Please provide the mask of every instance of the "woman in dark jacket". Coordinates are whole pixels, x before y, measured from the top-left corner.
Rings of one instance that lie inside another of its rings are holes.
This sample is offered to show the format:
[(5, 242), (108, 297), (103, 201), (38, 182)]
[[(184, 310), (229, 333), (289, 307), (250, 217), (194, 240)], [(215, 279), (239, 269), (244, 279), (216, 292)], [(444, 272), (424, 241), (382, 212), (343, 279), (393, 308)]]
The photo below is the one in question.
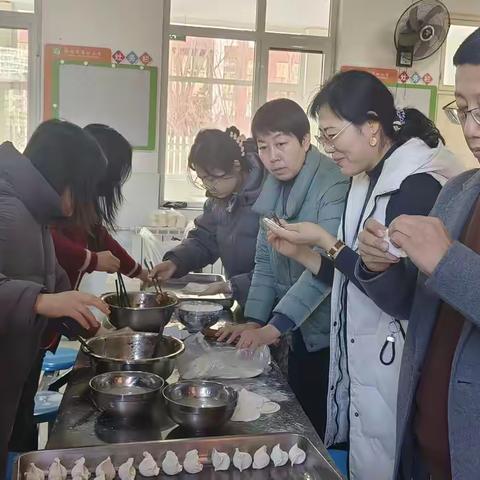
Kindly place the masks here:
[(254, 263), (257, 236), (259, 225), (259, 215), (250, 209), (260, 193), (264, 177), (264, 171), (257, 154), (255, 144), (248, 140), (243, 142), (236, 127), (231, 127), (225, 131), (214, 129), (207, 129), (199, 132), (189, 154), (188, 165), (195, 183), (206, 189), (208, 198), (204, 206), (203, 214), (195, 220), (195, 227), (183, 242), (164, 256), (164, 261), (155, 267), (152, 274), (163, 280), (173, 277), (181, 277), (193, 270), (197, 270), (214, 263), (220, 258), (224, 267), (228, 281), (212, 284), (205, 293), (231, 293), (240, 305), (244, 305), (249, 290)]

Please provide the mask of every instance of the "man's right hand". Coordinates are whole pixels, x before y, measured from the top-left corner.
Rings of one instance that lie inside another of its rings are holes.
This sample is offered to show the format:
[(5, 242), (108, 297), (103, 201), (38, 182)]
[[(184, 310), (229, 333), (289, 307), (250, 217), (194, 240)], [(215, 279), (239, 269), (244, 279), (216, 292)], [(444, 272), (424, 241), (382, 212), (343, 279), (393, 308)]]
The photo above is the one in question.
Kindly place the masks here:
[(261, 325), (255, 322), (249, 322), (241, 324), (232, 324), (226, 325), (218, 330), (217, 335), (217, 341), (224, 341), (229, 344), (233, 343), (236, 339), (240, 337), (243, 332), (247, 330), (261, 328)]
[(150, 274), (150, 278), (156, 278), (161, 281), (165, 281), (171, 278), (175, 273), (177, 269), (177, 265), (170, 260), (166, 260), (155, 266), (152, 270)]
[(97, 258), (97, 263), (96, 270), (109, 273), (115, 273), (119, 271), (121, 265), (120, 260), (116, 257), (109, 251), (96, 252)]
[(400, 259), (387, 252), (389, 245), (385, 240), (386, 227), (374, 219), (369, 219), (365, 224), (365, 228), (359, 235), (359, 253), (365, 266), (372, 272), (383, 272), (388, 269), (391, 265), (397, 263)]
[(36, 301), (34, 309), (37, 314), (50, 318), (71, 317), (85, 329), (88, 330), (97, 328), (99, 323), (89, 308), (90, 307), (95, 307), (103, 313), (108, 315), (110, 310), (107, 304), (97, 297), (87, 293), (75, 291), (69, 291), (65, 292), (52, 294), (39, 294)]

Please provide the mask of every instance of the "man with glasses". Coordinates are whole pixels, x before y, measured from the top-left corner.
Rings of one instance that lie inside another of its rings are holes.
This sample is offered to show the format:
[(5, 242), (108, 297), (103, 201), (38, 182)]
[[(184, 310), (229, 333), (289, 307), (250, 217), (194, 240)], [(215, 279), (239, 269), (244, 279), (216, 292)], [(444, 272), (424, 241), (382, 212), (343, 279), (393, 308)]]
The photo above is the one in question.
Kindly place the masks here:
[[(379, 307), (400, 319), (409, 319), (409, 327), (405, 344), (398, 392), (397, 427), (396, 479), (469, 480), (479, 477), (480, 457), (478, 450), (480, 443), (480, 295), (477, 288), (480, 282), (480, 172), (476, 169), (459, 175), (444, 187), (430, 216), (403, 216), (393, 221), (388, 230), (389, 239), (406, 253), (408, 259), (390, 260), (386, 252), (389, 248), (385, 228), (374, 221), (368, 221), (360, 237), (361, 263), (357, 264), (356, 274), (362, 285)], [(455, 102), (443, 108), (448, 116), (461, 125), (468, 147), (480, 162), (480, 28), (463, 42), (454, 56), (456, 70)], [(414, 265), (422, 272), (416, 276)]]

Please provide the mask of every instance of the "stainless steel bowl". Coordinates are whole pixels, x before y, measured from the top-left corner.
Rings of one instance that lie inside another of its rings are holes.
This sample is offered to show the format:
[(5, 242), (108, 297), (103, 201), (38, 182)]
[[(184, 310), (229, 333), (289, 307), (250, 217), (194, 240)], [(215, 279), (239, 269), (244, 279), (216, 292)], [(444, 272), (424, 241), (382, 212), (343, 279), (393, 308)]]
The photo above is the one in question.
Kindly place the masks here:
[(118, 329), (128, 327), (135, 331), (146, 332), (163, 332), (163, 330), (170, 320), (175, 307), (178, 303), (178, 299), (171, 293), (166, 292), (171, 300), (170, 304), (163, 306), (159, 306), (156, 300), (157, 294), (152, 292), (129, 292), (127, 293), (131, 307), (120, 307), (118, 304), (118, 298), (116, 293), (105, 293), (101, 297), (110, 307), (110, 312), (109, 319), (110, 323)]
[(158, 394), (165, 384), (164, 380), (159, 376), (152, 373), (136, 371), (126, 372), (118, 371), (120, 372), (109, 372), (98, 375), (92, 378), (89, 383), (94, 404), (101, 411), (110, 414), (124, 417), (137, 416), (144, 414), (150, 409)]
[(191, 380), (193, 381), (183, 381), (167, 386), (163, 391), (167, 412), (172, 420), (186, 429), (198, 432), (209, 432), (214, 431), (230, 420), (234, 412), (237, 403), (238, 395), (234, 389), (218, 382)]
[[(184, 301), (179, 304), (177, 308), (177, 315), (179, 320), (187, 329), (189, 333), (197, 333), (203, 329), (211, 326), (218, 322), (222, 314), (223, 306), (213, 302), (201, 301)], [(202, 310), (202, 308), (212, 308), (208, 311)]]
[(182, 341), (168, 336), (163, 336), (162, 348), (164, 355), (152, 358), (157, 338), (157, 333), (138, 332), (95, 337), (87, 340), (91, 353), (82, 347), (83, 351), (91, 358), (98, 372), (127, 371), (135, 371), (152, 372), (166, 380), (171, 374), (175, 366), (175, 359), (184, 352), (185, 347)]

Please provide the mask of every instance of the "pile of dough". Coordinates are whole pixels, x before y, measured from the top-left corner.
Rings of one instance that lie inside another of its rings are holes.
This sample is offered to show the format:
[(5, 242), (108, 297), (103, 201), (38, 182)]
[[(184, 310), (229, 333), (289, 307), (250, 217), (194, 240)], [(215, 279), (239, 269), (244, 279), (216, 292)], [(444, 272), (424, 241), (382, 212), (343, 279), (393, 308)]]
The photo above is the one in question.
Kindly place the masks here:
[(73, 480), (87, 480), (90, 478), (91, 474), (88, 469), (85, 465), (85, 459), (86, 458), (82, 457), (81, 458), (75, 461), (75, 465), (72, 469), (71, 474)]
[(253, 462), (253, 469), (258, 469), (256, 470), (262, 469), (268, 466), (270, 462), (270, 457), (267, 452), (267, 448), (265, 445), (261, 447), (254, 453)]
[(25, 473), (25, 479), (28, 480), (44, 480), (45, 476), (45, 472), (39, 468), (33, 463), (30, 463), (28, 468), (26, 472)]
[(246, 452), (241, 452), (237, 447), (236, 449), (233, 458), (233, 465), (241, 472), (249, 468), (252, 464), (252, 458), (250, 454)]
[(136, 470), (134, 466), (133, 465), (134, 460), (133, 458), (129, 458), (126, 462), (119, 466), (118, 473), (120, 480), (134, 480), (136, 475)]
[(229, 469), (230, 465), (230, 458), (228, 454), (221, 452), (219, 452), (215, 449), (213, 449), (211, 458), (212, 460), (212, 464), (214, 468), (215, 471), (225, 471)]
[(306, 455), (305, 451), (299, 448), (297, 443), (289, 450), (289, 458), (292, 466), (297, 464), (301, 464), (305, 461), (306, 457)]
[(286, 465), (289, 459), (289, 454), (281, 449), (279, 444), (278, 444), (273, 447), (270, 457), (271, 457), (272, 463), (273, 461), (275, 467), (280, 467)]
[(152, 456), (149, 452), (143, 452), (144, 458), (139, 465), (139, 471), (142, 476), (147, 477), (158, 476), (160, 469)]
[(187, 473), (194, 474), (200, 473), (203, 469), (203, 465), (199, 459), (198, 450), (194, 449), (189, 451), (186, 453), (183, 465), (184, 469)]
[(65, 480), (67, 476), (67, 470), (61, 463), (59, 458), (55, 458), (49, 469), (48, 476), (48, 480)]
[(162, 469), (165, 474), (170, 475), (176, 475), (182, 471), (182, 467), (179, 461), (177, 456), (174, 452), (169, 450), (166, 455), (162, 463)]
[(96, 467), (95, 474), (97, 478), (101, 478), (102, 474), (105, 478), (105, 480), (114, 480), (114, 479), (116, 475), (116, 471), (110, 457), (108, 457), (103, 461)]

